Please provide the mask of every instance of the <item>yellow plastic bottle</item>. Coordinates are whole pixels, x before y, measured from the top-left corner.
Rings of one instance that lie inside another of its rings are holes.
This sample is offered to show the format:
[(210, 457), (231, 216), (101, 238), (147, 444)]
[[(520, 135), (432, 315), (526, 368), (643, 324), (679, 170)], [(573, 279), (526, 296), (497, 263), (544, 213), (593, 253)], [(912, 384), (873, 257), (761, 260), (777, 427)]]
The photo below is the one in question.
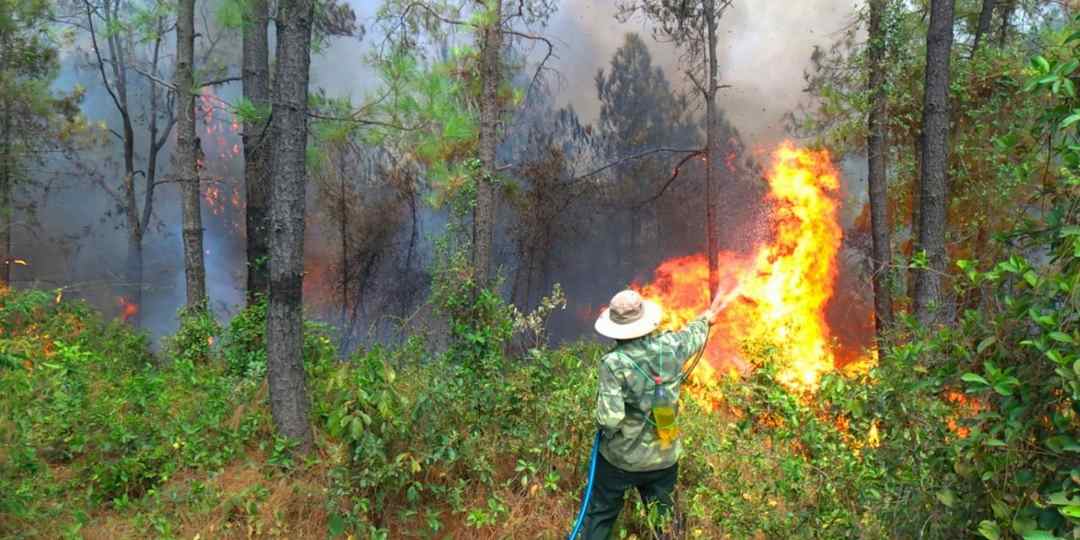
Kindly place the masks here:
[(678, 435), (676, 420), (675, 404), (670, 393), (663, 387), (661, 378), (657, 376), (654, 381), (655, 385), (652, 413), (656, 429), (658, 440), (662, 449), (669, 449)]

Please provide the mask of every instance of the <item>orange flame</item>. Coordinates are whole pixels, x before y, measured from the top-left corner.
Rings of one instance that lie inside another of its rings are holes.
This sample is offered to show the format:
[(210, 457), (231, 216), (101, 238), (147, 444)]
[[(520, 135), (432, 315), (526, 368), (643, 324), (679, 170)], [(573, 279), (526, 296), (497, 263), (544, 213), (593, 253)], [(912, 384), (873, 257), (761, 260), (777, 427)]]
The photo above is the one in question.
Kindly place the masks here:
[(128, 321), (133, 317), (138, 314), (139, 310), (138, 304), (130, 301), (126, 298), (121, 296), (117, 298), (117, 302), (120, 309), (120, 316), (123, 321)]
[[(794, 390), (815, 390), (822, 374), (834, 370), (836, 361), (829, 327), (825, 318), (825, 306), (833, 294), (837, 273), (837, 260), (843, 233), (838, 221), (838, 199), (839, 176), (828, 152), (799, 149), (787, 142), (773, 153), (773, 164), (767, 178), (770, 190), (766, 200), (772, 205), (772, 240), (759, 244), (749, 256), (721, 252), (719, 268), (721, 284), (734, 284), (738, 297), (720, 315), (706, 352), (712, 368), (703, 370), (707, 377), (715, 377), (714, 370), (747, 372), (749, 365), (740, 357), (747, 343), (760, 343), (776, 348), (775, 357), (779, 364), (778, 381)], [(678, 328), (704, 311), (709, 302), (707, 259), (703, 254), (667, 260), (656, 269), (653, 283), (635, 286), (643, 296), (660, 304), (665, 310), (664, 328)]]
[(222, 107), (223, 101), (218, 98), (210, 87), (205, 87), (199, 97), (198, 106), (204, 131), (200, 139), (204, 159), (199, 160), (198, 166), (201, 177), (204, 182), (203, 197), (206, 206), (212, 215), (222, 217), (237, 233), (243, 229), (243, 222), (239, 213), (230, 210), (242, 210), (244, 201), (240, 190), (241, 184), (228, 178), (230, 165), (234, 159), (243, 154), (239, 139), (241, 127), (239, 119), (235, 113), (226, 110)]

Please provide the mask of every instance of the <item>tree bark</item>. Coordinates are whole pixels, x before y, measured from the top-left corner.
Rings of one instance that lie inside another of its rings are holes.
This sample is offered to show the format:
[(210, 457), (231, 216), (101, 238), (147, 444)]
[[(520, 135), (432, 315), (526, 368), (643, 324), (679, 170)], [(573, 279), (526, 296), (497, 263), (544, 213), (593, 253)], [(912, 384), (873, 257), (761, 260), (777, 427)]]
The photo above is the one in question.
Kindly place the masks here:
[(719, 248), (719, 213), (717, 197), (719, 191), (714, 184), (716, 156), (716, 134), (715, 117), (716, 105), (715, 101), (718, 84), (718, 66), (716, 50), (716, 27), (715, 0), (705, 0), (705, 13), (707, 29), (707, 42), (708, 77), (706, 93), (706, 158), (705, 162), (706, 212), (706, 238), (708, 257), (710, 298), (716, 294), (719, 282), (718, 256)]
[(992, 22), (993, 13), (996, 4), (996, 0), (983, 0), (976, 29), (973, 40), (971, 55), (972, 59), (975, 56), (982, 40), (990, 31), (990, 27)]
[(0, 215), (0, 288), (10, 286), (14, 256), (11, 247), (11, 235), (13, 207), (13, 178), (12, 170), (15, 159), (12, 149), (12, 136), (11, 115), (8, 103), (5, 103), (5, 109), (0, 128), (0, 161)]
[[(920, 198), (922, 162), (922, 134), (919, 133), (912, 138), (912, 149), (915, 162), (914, 169), (918, 173), (913, 176), (911, 189), (910, 242), (910, 254), (912, 258), (921, 250), (920, 243), (920, 225), (919, 221), (920, 209), (919, 202)], [(906, 284), (906, 290), (913, 302), (917, 270), (913, 266), (909, 265)]]
[(313, 0), (282, 0), (276, 20), (277, 36), (275, 89), (273, 94), (272, 135), (273, 160), (270, 203), (269, 268), (270, 273), (267, 324), (267, 353), (271, 412), (278, 432), (298, 443), (298, 451), (304, 454), (311, 452), (313, 444), (302, 350), (303, 336), (302, 293), (305, 217), (307, 114)]
[(195, 0), (179, 0), (176, 25), (177, 39), (177, 54), (175, 80), (179, 108), (177, 122), (177, 143), (174, 162), (175, 172), (182, 190), (182, 231), (186, 288), (186, 308), (191, 309), (204, 309), (207, 303), (204, 260), (199, 177), (196, 143), (194, 80), (194, 24)]
[(949, 315), (944, 304), (944, 278), (947, 268), (947, 257), (945, 241), (946, 217), (948, 204), (947, 183), (949, 124), (948, 98), (950, 58), (953, 34), (954, 0), (932, 0), (928, 34), (923, 122), (922, 167), (919, 207), (919, 244), (928, 256), (929, 268), (917, 271), (914, 298), (916, 318), (925, 325), (946, 321)]
[(131, 316), (124, 318), (127, 322), (135, 327), (139, 327), (141, 322), (143, 271), (143, 254), (142, 235), (140, 229), (129, 230), (128, 241), (128, 248), (125, 272), (125, 278), (128, 283), (129, 292), (125, 298), (127, 303), (135, 305), (136, 309)]
[[(246, 254), (247, 278), (246, 284), (247, 300), (250, 304), (257, 295), (268, 292), (269, 275), (268, 266), (268, 215), (267, 210), (270, 190), (269, 163), (269, 152), (271, 145), (268, 126), (268, 118), (246, 118), (241, 133), (244, 155)], [(247, 0), (248, 13), (242, 28), (242, 82), (244, 98), (263, 113), (268, 112), (270, 103), (268, 24), (269, 18), (267, 0)]]
[(868, 117), (867, 157), (868, 161), (868, 184), (872, 239), (872, 271), (875, 302), (875, 320), (879, 345), (884, 333), (893, 323), (892, 300), (887, 278), (891, 262), (891, 225), (888, 214), (886, 120), (885, 69), (885, 33), (882, 24), (886, 0), (870, 0), (868, 64), (871, 105)]
[(1003, 48), (1006, 44), (1008, 32), (1011, 22), (1012, 16), (1016, 6), (1016, 0), (1006, 0), (1006, 3), (1002, 7), (1001, 18), (998, 37), (998, 47)]
[(501, 109), (498, 99), (498, 92), (502, 77), (501, 52), (503, 44), (502, 21), (502, 0), (496, 0), (493, 4), (493, 23), (482, 29), (481, 60), (482, 97), (480, 101), (479, 154), (482, 170), (477, 181), (477, 196), (473, 219), (473, 260), (476, 283), (481, 287), (488, 286), (490, 278), (495, 204), (493, 179), (497, 144), (497, 133)]

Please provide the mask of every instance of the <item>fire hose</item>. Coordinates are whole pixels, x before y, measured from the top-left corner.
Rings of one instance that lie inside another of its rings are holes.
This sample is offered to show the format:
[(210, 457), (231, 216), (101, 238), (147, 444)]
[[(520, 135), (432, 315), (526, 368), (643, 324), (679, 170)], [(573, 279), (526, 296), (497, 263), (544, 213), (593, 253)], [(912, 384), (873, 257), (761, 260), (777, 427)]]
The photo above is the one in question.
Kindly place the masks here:
[[(598, 430), (594, 438), (590, 456), (589, 469), (584, 496), (572, 531), (567, 540), (576, 540), (582, 528), (592, 494), (599, 448), (601, 439), (601, 432)], [(699, 351), (690, 359), (678, 378), (680, 384), (687, 379), (699, 363), (705, 352), (711, 333), (712, 327), (711, 323), (707, 328), (705, 339)]]

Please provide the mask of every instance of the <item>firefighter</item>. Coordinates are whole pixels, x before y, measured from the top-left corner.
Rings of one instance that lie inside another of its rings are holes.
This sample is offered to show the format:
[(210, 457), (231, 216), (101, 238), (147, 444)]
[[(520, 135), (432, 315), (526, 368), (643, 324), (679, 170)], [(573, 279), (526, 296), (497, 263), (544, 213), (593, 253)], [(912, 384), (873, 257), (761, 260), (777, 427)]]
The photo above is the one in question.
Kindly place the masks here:
[(679, 388), (684, 376), (684, 365), (703, 348), (707, 340), (708, 330), (725, 306), (729, 295), (721, 295), (718, 290), (711, 307), (679, 332), (658, 332), (663, 310), (655, 303), (645, 300), (636, 291), (626, 290), (616, 294), (594, 325), (597, 332), (616, 341), (614, 348), (603, 357), (599, 370), (599, 390), (595, 417), (601, 432), (592, 493), (585, 519), (584, 538), (588, 540), (607, 540), (624, 503), (626, 489), (636, 488), (653, 517), (670, 523), (673, 519), (673, 492), (676, 482), (681, 447), (674, 426), (657, 425), (659, 400), (677, 404)]

